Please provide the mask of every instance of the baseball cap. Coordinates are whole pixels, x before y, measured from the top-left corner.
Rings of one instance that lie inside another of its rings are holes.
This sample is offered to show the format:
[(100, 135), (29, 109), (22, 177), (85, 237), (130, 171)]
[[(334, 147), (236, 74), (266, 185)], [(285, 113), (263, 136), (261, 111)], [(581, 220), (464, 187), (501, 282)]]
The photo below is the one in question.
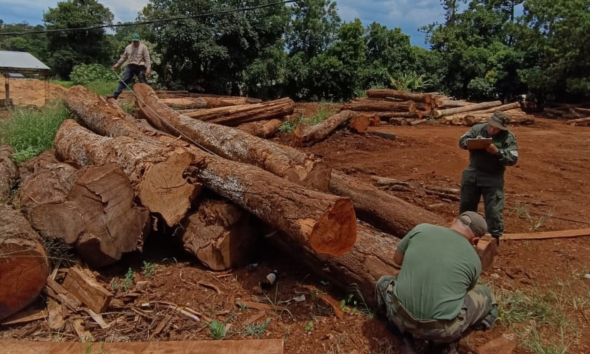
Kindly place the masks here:
[(481, 237), (485, 235), (487, 231), (487, 225), (485, 220), (480, 214), (471, 211), (467, 211), (459, 215), (458, 218), (463, 224), (471, 229), (476, 237)]
[(499, 112), (494, 112), (487, 120), (488, 124), (489, 124), (494, 127), (498, 128), (502, 130), (508, 130), (508, 125), (510, 118), (507, 114), (501, 111), (497, 111)]
[(132, 36), (132, 41), (140, 41), (140, 37), (139, 34), (135, 33)]

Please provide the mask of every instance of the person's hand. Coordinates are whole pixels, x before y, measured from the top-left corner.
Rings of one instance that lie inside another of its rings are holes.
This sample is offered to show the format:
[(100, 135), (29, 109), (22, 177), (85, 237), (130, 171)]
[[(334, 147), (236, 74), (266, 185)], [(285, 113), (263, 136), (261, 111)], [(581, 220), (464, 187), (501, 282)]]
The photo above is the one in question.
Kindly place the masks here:
[(113, 71), (116, 71), (117, 70), (117, 66), (115, 64), (112, 68)]
[(146, 77), (149, 77), (151, 73), (150, 69), (149, 71), (148, 69), (145, 74)]
[(472, 245), (476, 246), (479, 241), (482, 238), (478, 237), (474, 237), (471, 241)]
[(475, 138), (478, 139), (483, 139), (483, 136), (479, 135)]
[(486, 149), (488, 153), (492, 154), (496, 154), (499, 150), (494, 144), (492, 144)]

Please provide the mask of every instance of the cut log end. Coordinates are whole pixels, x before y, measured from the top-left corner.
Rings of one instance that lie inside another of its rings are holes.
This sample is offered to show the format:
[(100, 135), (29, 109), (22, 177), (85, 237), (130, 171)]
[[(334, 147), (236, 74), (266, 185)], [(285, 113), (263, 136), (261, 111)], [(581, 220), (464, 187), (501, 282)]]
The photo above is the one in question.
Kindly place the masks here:
[(36, 235), (28, 223), (20, 213), (7, 206), (0, 206), (0, 285), (0, 320), (5, 318), (21, 310), (35, 300), (44, 286), (48, 275), (48, 263), (45, 251), (38, 241)]
[(184, 171), (188, 169), (192, 161), (192, 157), (186, 150), (179, 153), (174, 154), (166, 161), (153, 166), (144, 174), (143, 179), (138, 186), (139, 196), (143, 205), (152, 212), (160, 214), (168, 226), (172, 226), (180, 222), (185, 215), (195, 197), (200, 193), (201, 187), (200, 185), (189, 184), (187, 180), (182, 177)]
[(353, 246), (357, 240), (356, 219), (354, 208), (352, 202), (348, 199), (341, 198), (335, 201), (332, 207), (323, 214), (314, 227), (309, 240), (311, 246), (316, 252), (330, 255), (337, 256), (347, 253)]

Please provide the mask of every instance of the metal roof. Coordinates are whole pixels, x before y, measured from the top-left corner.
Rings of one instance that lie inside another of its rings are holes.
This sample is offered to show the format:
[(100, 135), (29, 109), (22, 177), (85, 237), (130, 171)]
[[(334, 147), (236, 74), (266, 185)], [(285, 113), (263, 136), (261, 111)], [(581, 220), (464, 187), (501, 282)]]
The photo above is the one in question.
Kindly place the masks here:
[(23, 74), (19, 73), (8, 73), (4, 75), (6, 76), (5, 77), (13, 79), (21, 79), (26, 77)]
[(29, 71), (33, 70), (38, 71), (45, 71), (51, 69), (31, 54), (27, 52), (6, 51), (0, 50), (0, 70), (6, 69), (10, 69), (10, 71), (14, 71), (25, 70)]

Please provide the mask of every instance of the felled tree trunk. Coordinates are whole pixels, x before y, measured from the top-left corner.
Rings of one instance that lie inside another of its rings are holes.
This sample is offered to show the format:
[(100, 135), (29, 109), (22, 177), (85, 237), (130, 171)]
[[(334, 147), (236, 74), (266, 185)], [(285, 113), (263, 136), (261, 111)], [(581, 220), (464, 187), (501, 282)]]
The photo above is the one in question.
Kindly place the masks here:
[(398, 274), (398, 270), (393, 261), (395, 251), (400, 240), (396, 238), (358, 223), (357, 228), (358, 235), (356, 244), (348, 253), (338, 256), (317, 255), (306, 250), (287, 243), (285, 239), (277, 235), (267, 238), (272, 244), (306, 264), (320, 277), (337, 286), (344, 291), (355, 294), (351, 288), (351, 284), (356, 284), (361, 292), (367, 304), (372, 307), (376, 305), (374, 292), (376, 283), (381, 276)]
[(12, 147), (5, 145), (0, 146), (0, 203), (5, 203), (10, 197), (12, 189), (18, 175), (18, 170), (14, 162), (9, 158), (15, 151)]
[(388, 89), (371, 89), (366, 91), (369, 98), (388, 98), (390, 97), (403, 100), (418, 102), (422, 102), (428, 104), (432, 103), (432, 95), (427, 93), (412, 93), (394, 90)]
[(358, 100), (342, 106), (341, 110), (362, 111), (386, 111), (411, 112), (415, 113), (417, 108), (416, 107), (416, 103), (412, 101), (395, 102), (387, 101)]
[(149, 233), (149, 214), (147, 210), (133, 204), (134, 190), (129, 180), (120, 167), (113, 162), (105, 165), (85, 167), (78, 172), (79, 176), (69, 192), (65, 201), (44, 203), (35, 205), (30, 211), (29, 216), (32, 224), (47, 238), (57, 238), (74, 247), (80, 258), (91, 266), (96, 268), (110, 265), (121, 259), (122, 254), (142, 249), (144, 237)]
[(224, 270), (234, 267), (241, 267), (246, 265), (250, 260), (256, 245), (256, 234), (251, 225), (251, 215), (235, 205), (223, 200), (204, 200), (199, 203), (197, 208), (183, 222), (183, 229), (182, 238), (185, 250), (196, 257), (199, 261), (209, 268), (217, 271)]
[(48, 274), (48, 263), (45, 251), (40, 243), (39, 238), (27, 221), (19, 212), (6, 205), (0, 205), (0, 321), (24, 308), (35, 300), (45, 285)]
[(160, 214), (169, 227), (174, 225), (184, 218), (192, 202), (200, 191), (200, 185), (190, 183), (185, 179), (184, 174), (192, 162), (192, 156), (187, 150), (177, 146), (167, 146), (156, 141), (151, 142), (127, 137), (108, 138), (96, 135), (82, 127), (72, 120), (66, 120), (57, 132), (54, 144), (58, 155), (65, 161), (72, 164), (78, 168), (89, 165), (104, 165), (108, 163), (115, 163), (121, 166), (124, 172), (130, 180), (142, 205), (152, 213)]
[(180, 115), (161, 103), (148, 85), (138, 83), (134, 88), (136, 93), (147, 106), (140, 106), (141, 110), (153, 125), (160, 129), (171, 133), (180, 132), (188, 141), (193, 142), (218, 155), (236, 161), (251, 164), (262, 168), (278, 176), (307, 187), (325, 192), (329, 186), (330, 168), (321, 160), (292, 148), (281, 146), (273, 142), (258, 138), (240, 130), (193, 119)]
[(415, 111), (417, 112), (367, 112), (367, 114), (375, 114), (382, 120), (388, 121), (392, 118), (416, 118), (420, 119), (424, 116), (424, 112), (420, 111)]
[(279, 118), (292, 114), (294, 109), (294, 102), (288, 98), (284, 98), (278, 100), (261, 103), (208, 109), (201, 110), (190, 113), (184, 113), (188, 117), (212, 123), (230, 126), (236, 126), (249, 122)]
[[(456, 115), (443, 118), (448, 122), (453, 125), (459, 125), (472, 126), (481, 123), (485, 123), (490, 116), (490, 114), (469, 114), (465, 115)], [(517, 116), (511, 116), (507, 124), (518, 125), (527, 125), (534, 124), (535, 120), (533, 117), (525, 115), (521, 117)]]
[[(371, 124), (372, 120), (373, 120), (373, 116), (364, 114), (366, 115), (359, 115), (355, 117), (350, 121), (350, 126), (349, 124), (350, 129), (358, 133), (362, 133), (366, 131)], [(378, 116), (377, 119), (379, 120)]]
[(437, 106), (443, 108), (448, 108), (463, 107), (467, 106), (472, 105), (475, 103), (465, 101), (455, 100), (446, 99), (439, 100), (437, 100)]
[(295, 131), (295, 134), (303, 145), (312, 145), (326, 138), (341, 125), (346, 123), (359, 114), (353, 111), (345, 110), (333, 116), (328, 118), (321, 122), (313, 126), (308, 126), (300, 124)]
[(195, 109), (208, 108), (208, 104), (204, 99), (198, 98), (191, 98), (188, 97), (184, 98), (163, 98), (161, 102), (174, 109), (183, 110), (190, 110)]
[(202, 153), (198, 158), (193, 173), (207, 188), (235, 203), (270, 225), (284, 232), (288, 237), (290, 243), (299, 245), (313, 252), (325, 254), (338, 255), (348, 252), (356, 241), (356, 219), (353, 206), (350, 200), (310, 190), (271, 174), (254, 166), (238, 163)]
[(237, 128), (250, 134), (257, 137), (264, 138), (269, 138), (276, 134), (283, 123), (284, 122), (278, 119), (273, 119), (273, 120), (253, 122), (240, 125)]
[(501, 111), (505, 112), (513, 109), (517, 109), (521, 108), (521, 106), (520, 102), (514, 102), (512, 103), (503, 105), (489, 109), (482, 111), (478, 111), (473, 113), (476, 114), (491, 114), (494, 112)]
[(344, 197), (350, 198), (353, 202), (357, 217), (361, 220), (380, 230), (400, 238), (403, 238), (412, 228), (421, 223), (429, 223), (441, 226), (445, 226), (446, 222), (443, 218), (431, 212), (414, 205), (372, 186), (372, 185), (338, 171), (332, 171), (332, 176), (329, 189), (330, 193)]
[(466, 106), (441, 110), (434, 110), (433, 113), (434, 117), (438, 118), (455, 114), (474, 111), (482, 110), (490, 108), (497, 107), (502, 105), (502, 101), (493, 101), (491, 102), (485, 102)]

